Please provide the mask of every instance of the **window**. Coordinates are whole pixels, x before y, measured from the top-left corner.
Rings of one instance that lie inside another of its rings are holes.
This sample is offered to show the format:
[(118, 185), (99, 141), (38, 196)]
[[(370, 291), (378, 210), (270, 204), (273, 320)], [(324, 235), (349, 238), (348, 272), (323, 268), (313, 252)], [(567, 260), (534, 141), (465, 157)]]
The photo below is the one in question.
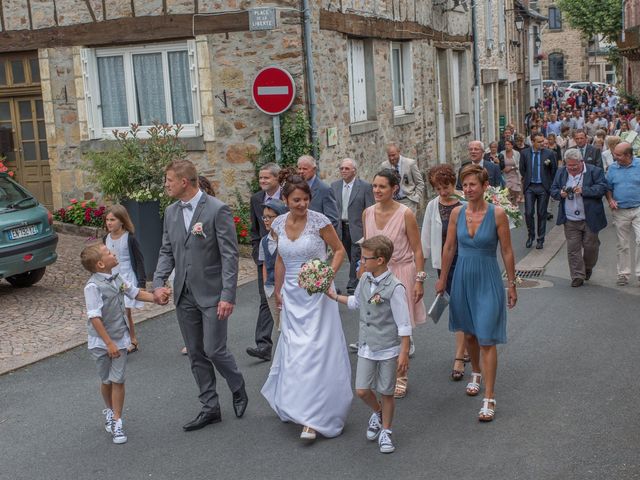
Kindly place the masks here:
[(493, 22), (493, 11), (492, 0), (485, 0), (485, 36), (486, 48), (489, 50), (493, 49), (494, 45)]
[(560, 10), (556, 7), (549, 7), (548, 12), (548, 24), (550, 30), (558, 30), (562, 29), (562, 23)]
[(409, 113), (413, 110), (413, 83), (412, 66), (411, 43), (391, 43), (391, 66), (392, 92), (394, 112), (395, 115), (401, 115)]
[(539, 13), (539, 1), (537, 0), (530, 0), (529, 3), (529, 9), (530, 9)]
[(452, 62), (451, 75), (453, 83), (452, 94), (453, 92), (453, 98), (454, 114), (457, 115), (464, 114), (469, 112), (468, 99), (468, 90), (469, 92), (468, 77), (466, 55), (466, 51), (452, 51)]
[(157, 122), (182, 125), (184, 136), (195, 136), (200, 134), (200, 120), (195, 45), (194, 41), (166, 44), (156, 44), (115, 48), (83, 49), (82, 58), (89, 128), (91, 138), (111, 137), (113, 129), (126, 129), (133, 123), (140, 125), (143, 131)]
[(617, 79), (615, 70), (615, 66), (612, 64), (606, 64), (605, 67), (605, 82), (611, 85), (615, 84)]
[(376, 110), (375, 87), (373, 63), (373, 55), (371, 43), (360, 39), (350, 39), (348, 43), (348, 65), (349, 83), (350, 115), (351, 123), (361, 122), (376, 119)]
[(553, 53), (548, 56), (549, 64), (549, 78), (555, 80), (564, 80), (564, 55), (560, 53)]

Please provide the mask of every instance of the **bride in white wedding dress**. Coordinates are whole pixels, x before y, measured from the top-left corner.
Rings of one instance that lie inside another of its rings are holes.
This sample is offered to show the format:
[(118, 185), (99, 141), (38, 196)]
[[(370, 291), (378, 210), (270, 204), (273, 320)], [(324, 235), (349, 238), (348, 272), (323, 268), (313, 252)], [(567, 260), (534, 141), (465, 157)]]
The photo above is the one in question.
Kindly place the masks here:
[(311, 193), (307, 182), (297, 175), (290, 175), (281, 192), (291, 212), (280, 216), (273, 221), (272, 228), (278, 237), (278, 257), (276, 262), (275, 281), (276, 303), (281, 306), (281, 331), (270, 372), (261, 392), (281, 420), (294, 422), (304, 427), (301, 435), (301, 439), (312, 440), (316, 438), (316, 432), (326, 437), (334, 437), (341, 434), (352, 401), (351, 378), (351, 368), (337, 303), (322, 294), (310, 295), (298, 285), (298, 275), (301, 265), (311, 259), (318, 258), (326, 260), (327, 245), (333, 250), (332, 268), (337, 272), (345, 256), (344, 248), (328, 218), (322, 214), (308, 209), (311, 198)]

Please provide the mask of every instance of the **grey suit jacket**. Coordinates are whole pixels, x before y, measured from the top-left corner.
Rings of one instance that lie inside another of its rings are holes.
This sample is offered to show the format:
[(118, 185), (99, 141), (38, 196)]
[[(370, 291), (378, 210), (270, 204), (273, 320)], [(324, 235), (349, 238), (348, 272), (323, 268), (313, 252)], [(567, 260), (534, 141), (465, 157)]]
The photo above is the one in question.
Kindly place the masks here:
[[(347, 210), (349, 226), (349, 231), (352, 242), (356, 242), (363, 237), (362, 214), (365, 209), (374, 204), (373, 192), (371, 184), (360, 179), (356, 178), (352, 187)], [(339, 218), (341, 218), (342, 210), (342, 192), (344, 183), (342, 179), (334, 182), (331, 185), (336, 201), (338, 210)]]
[[(424, 193), (425, 184), (424, 179), (417, 165), (416, 160), (405, 157), (401, 155), (399, 161), (400, 185), (402, 189), (402, 193), (413, 202), (419, 204), (422, 200)], [(381, 163), (381, 168), (394, 168), (388, 160)]]
[(312, 198), (308, 209), (319, 212), (328, 217), (335, 229), (339, 237), (341, 237), (341, 231), (340, 214), (338, 210), (336, 200), (333, 191), (329, 185), (323, 182), (317, 175), (311, 187)]
[[(236, 289), (238, 274), (238, 249), (235, 225), (230, 208), (215, 197), (203, 193), (196, 207), (188, 232), (185, 230), (182, 211), (177, 201), (165, 209), (163, 238), (153, 282), (154, 288), (162, 287), (175, 267), (174, 300), (176, 305), (186, 284), (200, 307), (214, 307), (221, 301), (235, 303)], [(194, 225), (198, 222), (202, 223), (204, 236), (196, 236), (191, 233)]]

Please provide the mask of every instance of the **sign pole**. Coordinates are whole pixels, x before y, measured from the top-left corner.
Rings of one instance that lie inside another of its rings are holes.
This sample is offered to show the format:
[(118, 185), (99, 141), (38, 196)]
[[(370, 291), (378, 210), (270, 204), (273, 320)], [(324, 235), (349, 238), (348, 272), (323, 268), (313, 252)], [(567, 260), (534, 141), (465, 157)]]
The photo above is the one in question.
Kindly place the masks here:
[(275, 155), (276, 164), (280, 164), (282, 159), (281, 142), (280, 116), (281, 115), (273, 115), (272, 117), (274, 137)]

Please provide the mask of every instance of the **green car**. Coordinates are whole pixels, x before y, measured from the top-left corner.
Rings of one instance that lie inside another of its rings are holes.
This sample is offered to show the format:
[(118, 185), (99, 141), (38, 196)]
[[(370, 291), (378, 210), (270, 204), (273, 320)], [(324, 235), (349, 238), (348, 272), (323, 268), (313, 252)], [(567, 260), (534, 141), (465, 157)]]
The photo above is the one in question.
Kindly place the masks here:
[(55, 262), (57, 258), (56, 248), (59, 239), (52, 226), (53, 218), (50, 212), (38, 202), (34, 196), (4, 173), (0, 173), (0, 279), (5, 279), (12, 285), (16, 287), (25, 287), (33, 285), (43, 277), (47, 266)]

